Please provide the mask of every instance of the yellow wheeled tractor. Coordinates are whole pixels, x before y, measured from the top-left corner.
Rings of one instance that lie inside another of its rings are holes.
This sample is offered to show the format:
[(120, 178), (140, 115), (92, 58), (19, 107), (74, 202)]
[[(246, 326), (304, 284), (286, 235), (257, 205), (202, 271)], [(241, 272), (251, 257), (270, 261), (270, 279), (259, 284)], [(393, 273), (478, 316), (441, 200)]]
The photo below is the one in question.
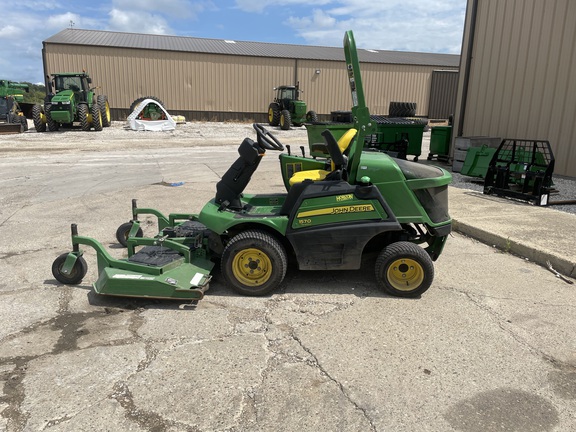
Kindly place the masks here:
[(284, 130), (288, 130), (293, 125), (298, 127), (306, 123), (313, 123), (318, 121), (316, 112), (311, 110), (307, 112), (307, 105), (305, 101), (299, 100), (299, 95), (302, 91), (299, 88), (298, 82), (295, 86), (291, 86), (285, 85), (274, 88), (276, 95), (273, 102), (269, 104), (268, 115), (268, 121), (271, 126), (279, 126)]
[(52, 74), (47, 90), (47, 95), (44, 102), (44, 106), (35, 105), (32, 110), (33, 121), (37, 132), (52, 131), (57, 131), (63, 126), (71, 126), (75, 122), (79, 123), (82, 130), (88, 131), (92, 129), (99, 132), (104, 127), (110, 126), (111, 120), (110, 108), (107, 96), (95, 94), (94, 89), (89, 86), (93, 82), (86, 72), (80, 73), (64, 73)]

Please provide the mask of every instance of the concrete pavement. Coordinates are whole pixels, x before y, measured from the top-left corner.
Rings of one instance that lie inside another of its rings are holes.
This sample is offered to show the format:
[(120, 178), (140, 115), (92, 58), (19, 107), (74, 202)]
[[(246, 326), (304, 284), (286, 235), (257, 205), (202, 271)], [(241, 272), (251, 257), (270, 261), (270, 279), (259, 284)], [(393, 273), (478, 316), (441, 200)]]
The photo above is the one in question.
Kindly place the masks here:
[[(168, 212), (198, 211), (211, 196), (230, 151), (212, 149), (185, 153), (197, 162), (180, 167), (183, 154), (163, 150), (160, 158), (135, 153), (133, 161), (116, 153), (84, 153), (81, 160), (38, 164), (37, 158), (2, 160), (4, 192), (1, 198), (0, 251), (0, 432), (48, 431), (287, 432), (325, 431), (466, 432), (518, 431), (527, 432), (576, 432), (576, 341), (575, 286), (567, 284), (531, 260), (519, 259), (507, 251), (530, 257), (515, 247), (523, 243), (539, 261), (556, 254), (552, 265), (560, 267), (560, 260), (575, 261), (564, 233), (574, 232), (575, 216), (450, 187), (450, 209), (456, 229), (491, 245), (454, 233), (436, 264), (434, 285), (419, 299), (390, 298), (375, 285), (372, 260), (357, 271), (307, 272), (290, 269), (281, 288), (270, 296), (255, 298), (238, 296), (224, 286), (218, 271), (205, 299), (194, 306), (172, 302), (95, 296), (90, 287), (97, 277), (95, 254), (89, 247), (85, 253), (90, 272), (79, 286), (63, 286), (54, 280), (49, 269), (54, 258), (69, 248), (69, 223), (78, 223), (80, 233), (101, 240), (113, 256), (124, 256), (113, 235), (118, 226), (130, 218), (130, 200)], [(251, 193), (282, 189), (275, 159), (263, 162), (251, 183)], [(167, 187), (162, 180), (185, 181), (182, 187)], [(151, 221), (143, 222), (146, 234), (155, 231)], [(13, 176), (5, 174), (14, 162)]]
[[(523, 202), (483, 194), (482, 192), (454, 187), (449, 187), (449, 209), (453, 222), (453, 229), (458, 232), (504, 251), (527, 259), (545, 267), (549, 261), (553, 268), (563, 275), (576, 279), (576, 214), (554, 210), (554, 206), (540, 207)], [(451, 171), (451, 166), (438, 161), (424, 161), (429, 150), (430, 132), (423, 135), (421, 161), (440, 166)]]
[(454, 230), (510, 253), (523, 257), (544, 266), (549, 262), (560, 274), (576, 278), (576, 215), (555, 210), (551, 207), (539, 207), (503, 198), (486, 195), (479, 192), (451, 187), (449, 193), (449, 207), (453, 222)]

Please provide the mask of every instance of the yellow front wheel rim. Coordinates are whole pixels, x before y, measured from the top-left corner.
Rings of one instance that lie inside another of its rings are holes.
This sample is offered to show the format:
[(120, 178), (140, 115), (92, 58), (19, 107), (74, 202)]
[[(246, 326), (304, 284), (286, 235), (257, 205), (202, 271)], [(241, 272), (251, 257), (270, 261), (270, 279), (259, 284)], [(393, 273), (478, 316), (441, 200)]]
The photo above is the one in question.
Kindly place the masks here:
[(387, 278), (390, 284), (396, 289), (402, 291), (412, 291), (418, 288), (424, 280), (424, 270), (420, 264), (415, 260), (407, 258), (401, 258), (403, 259), (398, 259), (391, 263), (387, 271)]
[(270, 278), (272, 273), (272, 263), (269, 257), (259, 249), (254, 248), (250, 248), (241, 251), (233, 258), (232, 267), (233, 275), (238, 281), (247, 286), (256, 287), (261, 286), (267, 282)]
[(268, 114), (268, 118), (269, 122), (272, 122), (274, 117), (274, 112), (272, 108), (270, 108)]

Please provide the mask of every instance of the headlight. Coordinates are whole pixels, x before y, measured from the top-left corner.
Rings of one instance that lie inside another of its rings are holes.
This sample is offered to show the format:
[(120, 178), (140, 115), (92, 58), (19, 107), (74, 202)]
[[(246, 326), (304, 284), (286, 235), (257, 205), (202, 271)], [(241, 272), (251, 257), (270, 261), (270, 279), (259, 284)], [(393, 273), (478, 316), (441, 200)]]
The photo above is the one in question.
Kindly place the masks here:
[(58, 104), (62, 105), (70, 105), (70, 101), (63, 101)]

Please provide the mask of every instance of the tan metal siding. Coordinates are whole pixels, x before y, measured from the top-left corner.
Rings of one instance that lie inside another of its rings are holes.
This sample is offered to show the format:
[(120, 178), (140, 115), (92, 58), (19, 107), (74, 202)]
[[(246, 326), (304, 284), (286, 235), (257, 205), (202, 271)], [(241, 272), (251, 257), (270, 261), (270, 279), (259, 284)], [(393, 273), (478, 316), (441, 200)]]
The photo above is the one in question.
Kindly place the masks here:
[[(366, 102), (373, 114), (387, 115), (390, 101), (417, 102), (417, 116), (427, 116), (431, 75), (434, 68), (427, 66), (415, 66), (362, 63), (361, 70)], [(308, 102), (310, 107), (319, 113), (328, 114), (332, 111), (350, 110), (352, 103), (350, 92), (343, 63), (335, 62), (299, 61), (299, 73), (301, 87), (304, 91), (302, 98)], [(316, 74), (315, 70), (320, 70), (320, 74)]]
[[(347, 82), (347, 78), (344, 61), (340, 62), (322, 61), (312, 61), (298, 60), (298, 67), (297, 76), (302, 90), (301, 99), (307, 101), (308, 109), (315, 111), (319, 114), (328, 114), (332, 111), (350, 110), (352, 105), (350, 93)], [(319, 74), (315, 73), (317, 69), (321, 72)]]
[(128, 108), (135, 98), (151, 95), (160, 98), (169, 110), (255, 112), (265, 112), (269, 103), (273, 97), (273, 87), (282, 84), (291, 84), (293, 80), (294, 61), (285, 59), (265, 59), (265, 64), (258, 58), (203, 54), (167, 52), (109, 48), (54, 45), (47, 50), (47, 67), (50, 72), (76, 71), (84, 69), (92, 76), (95, 84), (102, 83), (101, 93), (108, 94), (112, 108)]
[[(464, 136), (486, 135), (513, 138), (542, 139), (550, 141), (556, 158), (555, 174), (576, 176), (576, 128), (574, 120), (576, 116), (576, 85), (573, 80), (576, 75), (576, 3), (572, 0), (509, 0), (504, 2), (497, 0), (478, 0), (477, 17), (467, 101), (462, 132)], [(468, 53), (462, 52), (462, 62)], [(465, 32), (465, 45), (469, 33)], [(469, 10), (473, 3), (469, 0)], [(472, 24), (467, 22), (466, 28)]]
[(361, 66), (366, 102), (370, 108), (372, 113), (377, 114), (388, 115), (390, 101), (409, 102), (415, 102), (417, 106), (416, 116), (426, 116), (428, 107), (432, 67), (414, 66), (367, 64), (363, 63)]
[[(85, 69), (102, 88), (100, 93), (108, 95), (112, 108), (127, 109), (136, 98), (146, 96), (155, 96), (164, 102), (168, 110), (175, 112), (181, 111), (215, 113), (244, 113), (263, 116), (274, 96), (273, 87), (286, 84), (292, 85), (297, 78), (303, 91), (302, 97), (308, 104), (308, 108), (328, 117), (331, 111), (350, 110), (352, 103), (343, 61), (290, 59), (224, 55), (76, 45), (46, 44), (46, 61), (49, 72), (75, 71)], [(388, 114), (389, 102), (394, 101), (417, 102), (417, 115), (426, 116), (429, 102), (430, 83), (433, 66), (423, 66), (365, 63), (361, 67), (367, 103), (373, 114)]]
[(431, 82), (430, 97), (428, 113), (428, 117), (431, 119), (447, 119), (455, 113), (455, 105), (457, 93), (458, 75), (458, 71), (437, 70), (432, 72)]

